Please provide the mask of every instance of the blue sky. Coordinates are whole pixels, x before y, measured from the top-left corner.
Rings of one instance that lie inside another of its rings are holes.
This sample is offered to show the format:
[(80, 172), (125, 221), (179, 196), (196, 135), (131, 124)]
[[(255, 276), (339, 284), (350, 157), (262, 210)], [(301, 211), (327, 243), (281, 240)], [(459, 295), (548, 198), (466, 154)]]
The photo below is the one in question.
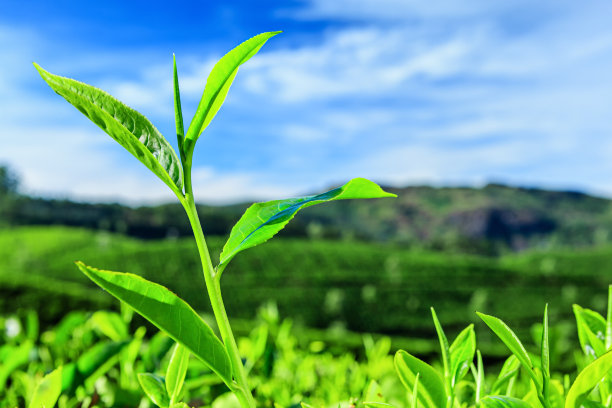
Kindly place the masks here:
[(0, 5), (0, 163), (7, 164), (20, 176), (24, 193), (81, 200), (120, 201), (133, 204), (172, 201), (172, 195), (161, 181), (44, 84), (31, 65), (34, 60), (47, 70), (101, 87), (147, 116), (174, 145), (171, 70), (172, 53), (176, 53), (187, 122), (195, 110), (209, 70), (218, 58), (243, 40), (263, 31), (281, 30), (285, 33), (270, 40), (259, 54), (242, 67), (221, 111), (199, 141), (195, 151), (194, 186), (198, 200), (214, 203), (277, 198), (318, 191), (357, 176), (370, 178), (383, 184), (482, 185), (489, 181), (561, 189), (574, 189), (612, 197), (612, 37), (612, 3), (605, 1), (492, 1), (333, 0), (271, 1), (130, 2), (22, 1), (4, 0)]

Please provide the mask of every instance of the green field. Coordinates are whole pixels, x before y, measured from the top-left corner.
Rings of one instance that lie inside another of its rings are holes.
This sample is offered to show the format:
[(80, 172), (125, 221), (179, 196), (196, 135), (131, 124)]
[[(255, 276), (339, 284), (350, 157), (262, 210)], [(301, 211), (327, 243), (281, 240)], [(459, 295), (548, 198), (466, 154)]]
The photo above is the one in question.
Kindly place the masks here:
[[(343, 241), (279, 239), (239, 255), (225, 273), (222, 284), (226, 306), (230, 317), (248, 319), (254, 316), (259, 306), (271, 299), (277, 303), (282, 316), (291, 317), (309, 327), (345, 327), (352, 331), (382, 333), (394, 336), (421, 339), (435, 338), (429, 307), (433, 306), (451, 334), (477, 320), (476, 310), (502, 317), (528, 340), (530, 327), (540, 320), (545, 303), (549, 303), (550, 323), (572, 321), (571, 306), (574, 302), (602, 312), (605, 308), (607, 284), (611, 283), (612, 248), (608, 247), (581, 251), (512, 255), (498, 259), (402, 250), (398, 247)], [(89, 230), (60, 227), (22, 227), (0, 230), (0, 250), (1, 314), (13, 313), (19, 309), (36, 309), (43, 322), (56, 322), (71, 309), (92, 310), (102, 307), (117, 307), (115, 300), (92, 285), (73, 264), (76, 259), (104, 269), (133, 272), (165, 285), (203, 312), (209, 310), (202, 282), (195, 245), (188, 239), (144, 241)], [(484, 348), (492, 341), (491, 334), (482, 327), (477, 327), (479, 341)], [(575, 337), (572, 324), (558, 326), (564, 337)], [(214, 258), (223, 244), (220, 239), (209, 239)]]

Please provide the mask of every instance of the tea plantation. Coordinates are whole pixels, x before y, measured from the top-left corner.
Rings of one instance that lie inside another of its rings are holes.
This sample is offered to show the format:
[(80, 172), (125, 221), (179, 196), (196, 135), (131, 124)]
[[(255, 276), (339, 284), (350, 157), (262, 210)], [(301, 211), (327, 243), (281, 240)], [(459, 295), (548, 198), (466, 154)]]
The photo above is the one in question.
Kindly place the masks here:
[[(241, 254), (233, 262), (223, 276), (222, 289), (230, 318), (251, 319), (261, 305), (270, 300), (276, 302), (281, 315), (315, 328), (343, 327), (352, 331), (382, 333), (397, 337), (417, 339), (435, 339), (429, 308), (433, 306), (451, 334), (455, 334), (468, 323), (477, 321), (476, 310), (502, 317), (524, 338), (529, 339), (531, 326), (540, 320), (545, 303), (549, 303), (550, 322), (573, 322), (571, 304), (576, 303), (597, 310), (604, 310), (612, 263), (612, 248), (604, 247), (577, 252), (533, 253), (496, 258), (409, 251), (397, 247), (346, 241), (331, 241), (296, 239), (279, 239)], [(0, 230), (0, 313), (7, 315), (19, 309), (36, 309), (43, 323), (55, 323), (71, 310), (91, 310), (117, 307), (115, 300), (88, 281), (73, 264), (76, 259), (103, 269), (132, 272), (165, 285), (202, 312), (209, 311), (195, 246), (189, 239), (144, 241), (82, 229), (59, 227), (21, 227)], [(572, 323), (557, 325), (551, 334), (553, 342), (559, 331), (557, 351), (563, 354), (565, 339), (575, 337)], [(480, 326), (477, 330), (482, 349), (494, 343), (491, 332)], [(219, 239), (210, 239), (209, 244), (215, 258), (224, 243)]]

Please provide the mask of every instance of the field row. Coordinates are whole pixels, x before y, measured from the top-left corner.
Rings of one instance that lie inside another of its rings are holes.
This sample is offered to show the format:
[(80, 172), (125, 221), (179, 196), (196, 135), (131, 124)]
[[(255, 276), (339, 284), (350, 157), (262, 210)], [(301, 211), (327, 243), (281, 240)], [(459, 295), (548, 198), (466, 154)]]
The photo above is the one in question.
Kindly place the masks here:
[[(429, 308), (434, 307), (451, 332), (458, 332), (467, 322), (476, 321), (476, 310), (502, 317), (527, 337), (531, 326), (540, 319), (545, 303), (549, 303), (551, 322), (571, 319), (571, 304), (576, 303), (598, 310), (605, 308), (605, 288), (610, 282), (608, 265), (612, 263), (612, 248), (579, 253), (512, 255), (500, 260), (465, 256), (406, 251), (396, 247), (350, 242), (279, 239), (245, 252), (236, 257), (224, 274), (222, 285), (226, 307), (231, 317), (252, 318), (260, 305), (272, 299), (278, 304), (281, 315), (290, 316), (311, 327), (343, 326), (355, 331), (366, 331), (429, 339), (434, 335)], [(56, 227), (52, 228), (22, 228), (0, 231), (0, 276), (3, 291), (2, 314), (20, 308), (39, 308), (43, 320), (56, 321), (66, 309), (107, 307), (112, 305), (112, 299), (93, 287), (72, 263), (77, 260), (105, 269), (132, 272), (164, 284), (200, 310), (209, 311), (195, 247), (191, 240), (141, 241), (91, 231)], [(222, 241), (212, 238), (209, 243), (214, 257), (221, 249)]]

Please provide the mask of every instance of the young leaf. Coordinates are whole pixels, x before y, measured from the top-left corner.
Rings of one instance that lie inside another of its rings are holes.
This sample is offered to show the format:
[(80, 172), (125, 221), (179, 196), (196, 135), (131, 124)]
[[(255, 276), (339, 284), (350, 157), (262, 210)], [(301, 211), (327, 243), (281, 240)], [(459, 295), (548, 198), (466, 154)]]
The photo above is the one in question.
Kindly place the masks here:
[(410, 393), (412, 391), (417, 375), (419, 376), (418, 391), (418, 399), (423, 406), (427, 408), (436, 408), (445, 407), (447, 399), (443, 381), (440, 376), (431, 366), (403, 350), (401, 350), (396, 353), (394, 360), (396, 371), (401, 381)]
[(411, 408), (417, 408), (418, 402), (418, 387), (420, 374), (418, 373), (417, 373), (414, 380), (414, 384), (411, 395)]
[(550, 382), (550, 360), (549, 347), (548, 324), (548, 304), (546, 304), (544, 313), (543, 324), (542, 336), (541, 343), (541, 365), (543, 381), (542, 387), (543, 385), (542, 391), (543, 395), (546, 400), (548, 399)]
[(528, 354), (524, 347), (514, 332), (501, 320), (495, 317), (477, 312), (478, 315), (489, 327), (502, 341), (518, 359), (531, 377), (538, 389), (541, 388), (540, 382), (534, 370), (534, 367)]
[(45, 407), (49, 408), (54, 407), (62, 391), (62, 365), (56, 369), (43, 377), (40, 383), (36, 387), (35, 391), (29, 405), (30, 408), (36, 408)]
[(120, 102), (107, 93), (92, 86), (74, 80), (49, 73), (36, 64), (34, 64), (39, 73), (42, 77), (54, 91), (64, 98), (114, 139), (139, 160), (155, 174), (178, 195), (182, 196), (183, 182), (182, 167), (179, 160), (171, 146), (145, 116)]
[(447, 396), (450, 396), (452, 392), (452, 384), (451, 386), (452, 378), (450, 356), (449, 346), (447, 338), (440, 323), (438, 319), (435, 311), (432, 306), (430, 309), (439, 341), (444, 369), (445, 387), (446, 392)]
[(518, 399), (507, 396), (487, 396), (481, 400), (481, 407), (486, 408), (532, 408), (532, 406), (526, 402)]
[(119, 341), (128, 337), (128, 328), (127, 326), (119, 314), (105, 311), (97, 311), (92, 316), (90, 320), (97, 329), (112, 340)]
[(130, 341), (124, 340), (119, 342), (109, 341), (101, 341), (97, 343), (80, 356), (75, 363), (70, 363), (63, 367), (62, 374), (62, 392), (66, 392), (70, 394), (74, 393), (76, 389), (91, 378), (95, 374), (111, 361), (111, 359), (117, 356)]
[(162, 408), (166, 408), (170, 406), (170, 401), (164, 385), (164, 379), (154, 374), (148, 373), (139, 373), (137, 376), (139, 382), (143, 390), (153, 403)]
[(582, 397), (597, 385), (612, 369), (612, 351), (609, 351), (585, 367), (579, 374), (567, 393), (565, 408), (580, 408)]
[(606, 350), (604, 341), (606, 330), (606, 322), (602, 316), (598, 313), (589, 309), (583, 308), (578, 305), (573, 305), (573, 309), (576, 320), (579, 340), (585, 354), (593, 358), (594, 359), (604, 354)]
[(342, 186), (318, 195), (259, 203), (251, 205), (233, 228), (220, 256), (219, 273), (221, 273), (230, 260), (239, 252), (260, 244), (271, 238), (289, 222), (299, 210), (313, 205), (335, 200), (367, 198), (396, 197), (396, 195), (385, 192), (377, 184), (362, 178), (356, 178)]
[(0, 365), (0, 390), (4, 388), (5, 384), (12, 372), (22, 365), (27, 363), (33, 346), (32, 342), (28, 340), (17, 347), (9, 346), (13, 349), (3, 361)]
[(184, 141), (185, 137), (184, 132), (184, 127), (181, 103), (180, 94), (179, 83), (176, 62), (176, 58), (173, 53), (173, 80), (174, 98), (175, 118), (175, 122), (178, 146), (182, 161), (185, 162), (186, 158), (184, 150)]
[(520, 363), (514, 354), (513, 354), (508, 357), (504, 363), (496, 380), (491, 388), (491, 392), (495, 394), (501, 392), (501, 388), (512, 378), (517, 375), (520, 367)]
[(450, 356), (450, 360), (451, 386), (455, 386), (463, 377), (469, 369), (469, 365), (473, 360), (476, 349), (476, 342), (473, 324), (471, 324), (460, 333), (449, 348)]
[(605, 343), (605, 350), (608, 351), (612, 348), (612, 285), (609, 285), (608, 298), (607, 311), (606, 320)]
[(189, 160), (193, 152), (193, 148), (198, 138), (214, 117), (223, 103), (240, 66), (256, 54), (268, 39), (280, 33), (280, 31), (263, 33), (251, 38), (237, 46), (220, 59), (213, 68), (207, 79), (203, 95), (200, 101), (193, 119), (189, 127), (185, 140), (185, 150)]
[(230, 385), (232, 381), (231, 370), (231, 363), (224, 346), (211, 329), (202, 319), (188, 304), (166, 288), (158, 284), (146, 280), (136, 275), (101, 270), (87, 266), (81, 262), (76, 262), (82, 272), (97, 284), (114, 296), (132, 307), (137, 312), (166, 333), (176, 341), (181, 343), (196, 356), (204, 362), (209, 368), (220, 376), (226, 384)]
[(166, 388), (170, 397), (171, 404), (177, 401), (180, 394), (185, 378), (188, 366), (190, 353), (186, 348), (179, 343), (177, 343), (170, 359), (166, 373)]
[(475, 379), (476, 385), (475, 396), (475, 400), (477, 404), (480, 402), (484, 389), (485, 383), (485, 379), (483, 363), (482, 356), (479, 349), (476, 352), (477, 358), (477, 362)]

